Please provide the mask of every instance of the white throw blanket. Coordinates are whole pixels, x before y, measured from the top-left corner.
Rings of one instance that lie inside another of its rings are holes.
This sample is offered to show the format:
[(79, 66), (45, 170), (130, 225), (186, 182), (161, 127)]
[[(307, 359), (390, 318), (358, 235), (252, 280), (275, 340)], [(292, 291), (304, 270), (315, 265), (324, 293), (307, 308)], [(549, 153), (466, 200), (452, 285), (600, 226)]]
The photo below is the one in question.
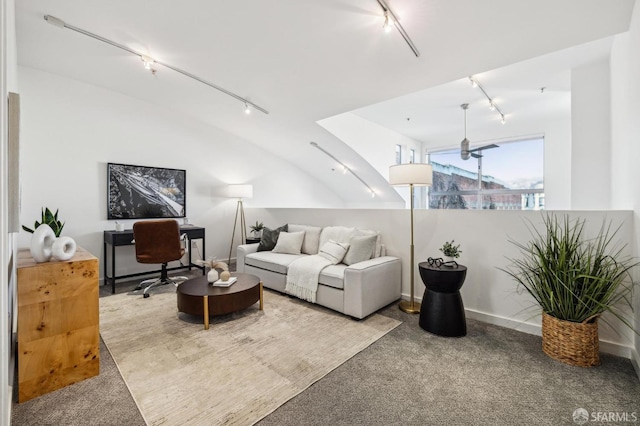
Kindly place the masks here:
[(319, 277), (321, 270), (333, 263), (329, 260), (319, 255), (310, 255), (296, 260), (289, 265), (286, 281), (285, 292), (304, 300), (315, 303)]

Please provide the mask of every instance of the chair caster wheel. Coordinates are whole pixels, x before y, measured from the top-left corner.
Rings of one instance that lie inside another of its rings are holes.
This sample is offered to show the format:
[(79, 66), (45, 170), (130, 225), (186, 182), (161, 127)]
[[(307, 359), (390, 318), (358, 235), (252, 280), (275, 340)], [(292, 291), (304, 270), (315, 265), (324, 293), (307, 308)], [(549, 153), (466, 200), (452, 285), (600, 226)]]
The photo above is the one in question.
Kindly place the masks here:
[(145, 293), (143, 294), (143, 298), (148, 298), (150, 295), (151, 294)]

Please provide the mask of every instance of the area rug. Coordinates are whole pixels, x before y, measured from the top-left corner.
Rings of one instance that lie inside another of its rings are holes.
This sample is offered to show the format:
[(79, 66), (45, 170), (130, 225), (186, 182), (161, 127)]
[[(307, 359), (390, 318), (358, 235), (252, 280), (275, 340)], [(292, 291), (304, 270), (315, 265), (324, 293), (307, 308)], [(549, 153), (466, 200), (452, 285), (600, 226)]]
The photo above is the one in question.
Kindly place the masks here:
[(123, 294), (100, 298), (100, 328), (102, 336), (147, 423), (153, 425), (251, 425), (270, 413), (400, 324), (397, 320), (375, 314), (358, 321), (315, 305), (265, 290), (263, 311), (259, 311), (257, 304), (239, 313), (213, 318), (209, 330), (204, 330), (201, 317), (177, 313), (176, 292), (159, 292), (145, 299), (139, 294)]

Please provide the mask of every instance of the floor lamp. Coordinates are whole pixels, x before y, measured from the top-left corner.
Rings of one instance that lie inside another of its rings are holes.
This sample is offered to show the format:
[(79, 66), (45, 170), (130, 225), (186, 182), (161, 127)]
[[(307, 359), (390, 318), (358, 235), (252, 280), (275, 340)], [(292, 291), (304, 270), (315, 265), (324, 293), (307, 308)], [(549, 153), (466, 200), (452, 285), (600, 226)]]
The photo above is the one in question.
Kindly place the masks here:
[(229, 185), (227, 189), (227, 196), (230, 198), (238, 198), (232, 235), (228, 260), (228, 265), (230, 265), (234, 241), (239, 217), (240, 217), (241, 235), (241, 244), (246, 244), (246, 234), (247, 236), (245, 218), (243, 206), (243, 198), (251, 198), (253, 195), (253, 186), (249, 184), (243, 185)]
[(390, 166), (389, 171), (389, 184), (396, 186), (409, 186), (410, 190), (410, 204), (411, 208), (410, 229), (410, 282), (411, 286), (410, 301), (400, 301), (399, 308), (406, 313), (420, 313), (420, 303), (416, 303), (414, 299), (414, 186), (430, 186), (432, 183), (432, 168), (430, 164), (414, 163), (400, 164)]

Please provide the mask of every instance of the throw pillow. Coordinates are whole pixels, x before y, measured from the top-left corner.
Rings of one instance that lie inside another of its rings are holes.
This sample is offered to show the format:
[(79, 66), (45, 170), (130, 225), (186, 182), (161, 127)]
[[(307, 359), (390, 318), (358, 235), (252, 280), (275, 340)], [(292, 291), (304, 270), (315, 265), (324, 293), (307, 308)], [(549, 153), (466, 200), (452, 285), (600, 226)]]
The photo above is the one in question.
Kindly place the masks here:
[(257, 251), (268, 251), (272, 250), (275, 246), (279, 236), (280, 232), (287, 232), (288, 229), (286, 224), (276, 229), (272, 229), (265, 227), (263, 230), (262, 236)]
[(374, 253), (373, 252), (372, 258), (376, 258), (381, 256), (381, 236), (379, 232), (378, 231), (370, 230), (356, 229), (355, 236), (366, 236), (375, 235), (377, 236)]
[(305, 234), (301, 250), (302, 253), (309, 254), (317, 254), (319, 247), (319, 242), (320, 234), (322, 229), (321, 227), (305, 225), (288, 224), (288, 232), (295, 232), (304, 231)]
[(304, 230), (299, 232), (280, 232), (277, 242), (275, 246), (272, 251), (274, 253), (281, 253), (298, 255), (301, 254), (301, 249), (305, 235)]
[(333, 265), (340, 263), (344, 257), (349, 247), (349, 243), (341, 243), (331, 240), (330, 240), (321, 247), (318, 254), (332, 262)]
[(348, 243), (356, 230), (355, 228), (346, 227), (342, 226), (329, 226), (322, 229), (320, 236), (319, 243), (319, 247), (323, 247), (327, 242), (331, 240), (342, 243)]
[(343, 264), (350, 265), (370, 259), (374, 253), (377, 239), (377, 235), (372, 235), (368, 236), (360, 236), (351, 238), (350, 242), (350, 246), (343, 260)]

